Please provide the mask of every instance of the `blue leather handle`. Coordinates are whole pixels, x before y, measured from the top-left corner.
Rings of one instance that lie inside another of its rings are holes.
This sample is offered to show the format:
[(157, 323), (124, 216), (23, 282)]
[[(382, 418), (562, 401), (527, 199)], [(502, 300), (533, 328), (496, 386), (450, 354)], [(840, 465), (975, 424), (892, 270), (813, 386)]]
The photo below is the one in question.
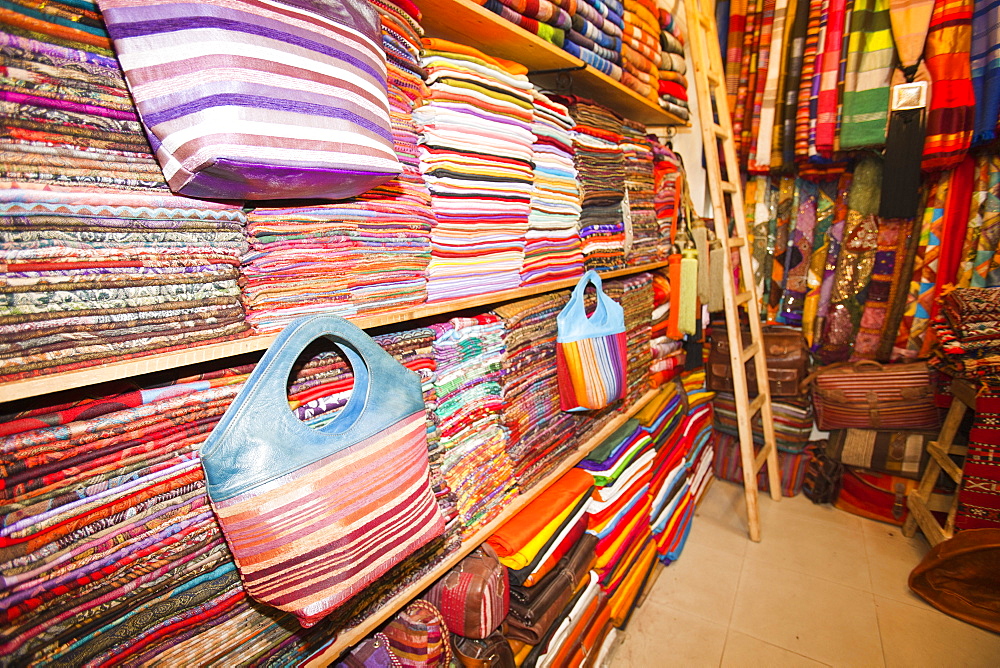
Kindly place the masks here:
[[(358, 327), (337, 316), (321, 315), (296, 320), (283, 330), (265, 353), (239, 393), (200, 450), (212, 499), (223, 500), (248, 491), (257, 485), (302, 467), (363, 440), (424, 409), (420, 379), (386, 352)], [(293, 364), (309, 344), (323, 336), (337, 345), (354, 370), (354, 387), (347, 404), (335, 418), (321, 428), (314, 428), (302, 422), (288, 406), (287, 383)]]
[[(624, 314), (622, 307), (604, 292), (600, 275), (596, 271), (588, 270), (581, 278), (573, 290), (569, 301), (557, 317), (557, 341), (565, 343), (593, 337), (620, 333), (625, 331)], [(585, 290), (590, 283), (596, 287), (597, 304), (593, 313), (588, 318), (585, 303)]]

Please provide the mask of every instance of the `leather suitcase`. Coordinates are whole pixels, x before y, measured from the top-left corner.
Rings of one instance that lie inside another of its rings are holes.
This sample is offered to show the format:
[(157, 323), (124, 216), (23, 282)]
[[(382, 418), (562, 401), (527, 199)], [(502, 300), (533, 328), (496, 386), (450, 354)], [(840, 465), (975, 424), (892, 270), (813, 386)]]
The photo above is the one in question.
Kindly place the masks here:
[(504, 635), (499, 631), (495, 631), (484, 639), (476, 639), (453, 636), (453, 647), (455, 656), (464, 668), (515, 668), (515, 660), (513, 650)]
[[(763, 341), (767, 362), (767, 373), (771, 397), (792, 397), (801, 395), (800, 384), (808, 376), (809, 356), (805, 340), (800, 330), (788, 327), (770, 326), (763, 329)], [(732, 369), (729, 354), (729, 343), (727, 333), (723, 330), (713, 339), (706, 366), (708, 390), (733, 393)], [(752, 359), (746, 366), (750, 397), (757, 395), (755, 364)], [(745, 345), (749, 345), (750, 335), (749, 330), (743, 330), (742, 339)]]
[(906, 497), (918, 484), (918, 480), (850, 467), (844, 467), (839, 493), (833, 505), (837, 508), (863, 517), (900, 526), (905, 522), (908, 512)]
[(450, 632), (467, 638), (480, 639), (486, 638), (498, 628), (509, 612), (510, 602), (510, 590), (507, 568), (501, 563), (493, 547), (484, 543), (436, 582), (424, 597), (441, 611)]

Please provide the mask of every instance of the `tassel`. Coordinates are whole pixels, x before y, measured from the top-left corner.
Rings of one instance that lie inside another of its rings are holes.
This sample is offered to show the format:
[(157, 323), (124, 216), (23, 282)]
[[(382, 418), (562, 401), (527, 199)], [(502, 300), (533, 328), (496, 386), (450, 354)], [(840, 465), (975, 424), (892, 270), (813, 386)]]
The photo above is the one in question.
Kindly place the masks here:
[(698, 263), (697, 286), (697, 291), (698, 299), (703, 303), (708, 303), (710, 294), (709, 273), (708, 230), (704, 225), (698, 225), (692, 229), (692, 235), (697, 253)]
[(709, 254), (709, 274), (710, 292), (707, 304), (710, 313), (716, 313), (724, 310), (724, 305), (723, 284), (725, 279), (724, 268), (724, 248), (720, 241), (716, 240), (712, 242)]
[(681, 309), (681, 255), (676, 249), (668, 258), (668, 279), (670, 286), (671, 300), (667, 323), (667, 336), (672, 339), (679, 340), (683, 337), (683, 333), (679, 330), (679, 321)]
[(681, 253), (680, 270), (680, 290), (678, 328), (683, 334), (692, 335), (696, 333), (696, 324), (698, 304), (697, 294), (698, 290), (698, 273), (699, 269), (698, 254), (697, 249), (686, 249)]
[[(886, 143), (883, 179), (879, 215), (884, 218), (912, 218), (917, 215), (920, 202), (920, 170), (926, 131), (926, 82), (919, 82), (898, 85), (893, 88), (893, 110), (890, 116)], [(902, 100), (903, 95), (912, 95), (912, 99)], [(924, 98), (920, 99), (922, 86)]]

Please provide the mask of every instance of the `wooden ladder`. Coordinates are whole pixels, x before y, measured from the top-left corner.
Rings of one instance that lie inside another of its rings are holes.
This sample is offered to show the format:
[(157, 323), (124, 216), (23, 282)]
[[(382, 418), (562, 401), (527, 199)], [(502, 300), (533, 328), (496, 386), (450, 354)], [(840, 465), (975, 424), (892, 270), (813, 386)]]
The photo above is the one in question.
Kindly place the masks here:
[[(752, 272), (750, 245), (745, 217), (740, 174), (732, 131), (732, 124), (725, 85), (725, 76), (716, 26), (714, 0), (685, 0), (689, 41), (692, 49), (694, 79), (716, 235), (731, 251), (723, 253), (724, 275), (735, 279), (724, 281), (723, 292), (742, 461), (749, 536), (754, 541), (761, 541), (757, 489), (757, 474), (766, 463), (771, 497), (777, 502), (781, 497), (781, 483), (760, 318), (761, 309)], [(749, 396), (745, 363), (754, 360), (758, 394), (752, 401)], [(765, 444), (757, 450), (753, 441), (752, 420), (760, 412)], [(741, 332), (740, 308), (746, 311), (750, 334), (749, 345), (744, 345)]]

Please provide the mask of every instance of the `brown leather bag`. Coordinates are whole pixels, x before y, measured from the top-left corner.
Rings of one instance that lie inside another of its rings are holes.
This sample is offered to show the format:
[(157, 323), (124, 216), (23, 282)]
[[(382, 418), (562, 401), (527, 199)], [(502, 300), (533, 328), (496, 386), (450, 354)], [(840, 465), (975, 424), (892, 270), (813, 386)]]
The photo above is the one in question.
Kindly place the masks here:
[(515, 658), (511, 647), (504, 635), (498, 630), (483, 639), (476, 639), (453, 636), (453, 647), (455, 656), (464, 668), (515, 668)]
[[(764, 350), (767, 360), (767, 372), (771, 397), (799, 396), (801, 392), (800, 385), (808, 375), (809, 361), (808, 348), (800, 330), (781, 326), (768, 326), (763, 329)], [(727, 333), (723, 330), (713, 339), (706, 367), (708, 390), (733, 393), (733, 379), (729, 351), (729, 343)], [(750, 396), (757, 396), (755, 364), (752, 360), (745, 365)], [(750, 333), (748, 329), (742, 329), (742, 340), (745, 345), (749, 345)]]
[(925, 556), (909, 576), (909, 585), (912, 590), (942, 612), (995, 633), (1000, 633), (1000, 568), (1000, 529), (984, 528), (961, 531), (952, 538), (937, 544)]
[(510, 590), (507, 568), (501, 563), (493, 547), (484, 543), (436, 582), (423, 597), (441, 611), (450, 632), (464, 637), (479, 639), (485, 638), (498, 628), (508, 613), (510, 602)]

